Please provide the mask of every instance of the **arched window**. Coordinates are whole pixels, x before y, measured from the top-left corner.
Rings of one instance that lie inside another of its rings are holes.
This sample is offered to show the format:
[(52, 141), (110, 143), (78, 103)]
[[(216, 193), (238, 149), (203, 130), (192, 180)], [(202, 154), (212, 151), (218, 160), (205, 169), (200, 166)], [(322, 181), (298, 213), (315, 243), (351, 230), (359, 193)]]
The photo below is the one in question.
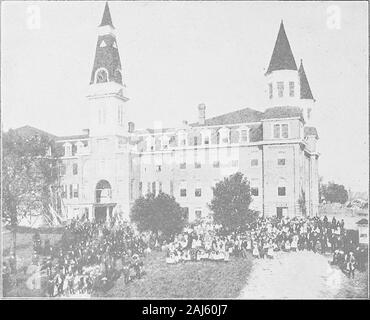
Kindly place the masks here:
[(101, 180), (97, 183), (96, 190), (96, 203), (105, 203), (110, 202), (110, 201), (112, 197), (111, 186), (109, 182), (105, 180)]
[(97, 70), (95, 76), (95, 83), (101, 83), (108, 82), (108, 73), (106, 69), (102, 68), (101, 68)]

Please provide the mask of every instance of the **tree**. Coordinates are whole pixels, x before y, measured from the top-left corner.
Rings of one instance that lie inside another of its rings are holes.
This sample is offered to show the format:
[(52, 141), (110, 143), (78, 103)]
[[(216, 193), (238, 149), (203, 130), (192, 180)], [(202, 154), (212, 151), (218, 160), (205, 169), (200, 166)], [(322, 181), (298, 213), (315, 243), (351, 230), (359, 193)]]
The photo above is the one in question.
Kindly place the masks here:
[(19, 219), (33, 213), (41, 214), (48, 214), (52, 190), (56, 186), (58, 175), (58, 156), (55, 145), (53, 140), (46, 135), (40, 135), (22, 136), (12, 129), (2, 135), (3, 151), (2, 174), (2, 215), (5, 225), (9, 226), (12, 232), (13, 240), (13, 254), (16, 255), (16, 235)]
[(348, 193), (344, 186), (342, 185), (337, 184), (333, 182), (329, 182), (327, 185), (323, 184), (322, 187), (322, 194), (325, 200), (332, 203), (339, 203), (344, 204), (348, 199)]
[(256, 219), (258, 215), (255, 211), (248, 209), (252, 200), (249, 181), (244, 177), (242, 173), (238, 172), (228, 177), (224, 178), (224, 180), (218, 183), (213, 188), (213, 198), (208, 206), (213, 212), (214, 221), (224, 226), (227, 230), (232, 231), (243, 227), (248, 223), (253, 223)]
[(173, 196), (161, 192), (156, 196), (152, 193), (148, 193), (145, 197), (141, 197), (136, 200), (131, 210), (130, 216), (132, 221), (135, 222), (140, 231), (152, 231), (157, 235), (161, 231), (167, 239), (172, 239), (174, 235), (182, 231), (185, 221), (183, 215), (183, 210)]

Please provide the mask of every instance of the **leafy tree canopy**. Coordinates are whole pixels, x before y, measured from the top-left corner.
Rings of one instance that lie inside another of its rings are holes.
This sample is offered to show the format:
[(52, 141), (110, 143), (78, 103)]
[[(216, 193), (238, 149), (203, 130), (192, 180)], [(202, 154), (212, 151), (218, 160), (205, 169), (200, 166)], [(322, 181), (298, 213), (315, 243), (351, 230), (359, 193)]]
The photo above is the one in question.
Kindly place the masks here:
[(47, 212), (51, 197), (51, 190), (57, 181), (58, 173), (58, 153), (53, 140), (46, 135), (41, 135), (21, 136), (14, 130), (10, 130), (2, 135), (3, 154), (2, 171), (2, 192), (3, 218), (6, 224), (9, 224), (14, 227), (18, 224), (19, 217), (24, 216), (33, 212)]
[(222, 225), (229, 230), (235, 230), (239, 228), (243, 228), (246, 224), (250, 224), (254, 222), (258, 215), (255, 211), (248, 209), (252, 200), (249, 181), (242, 173), (238, 172), (228, 177), (224, 178), (224, 180), (218, 183), (213, 188), (213, 198), (209, 206), (214, 214), (214, 221)]
[(320, 193), (322, 198), (327, 201), (333, 203), (339, 203), (344, 204), (348, 199), (348, 192), (343, 185), (337, 184), (333, 182), (329, 182), (328, 184), (321, 184), (320, 187)]
[(140, 231), (151, 231), (155, 233), (162, 232), (166, 237), (171, 238), (176, 234), (182, 231), (184, 224), (183, 210), (173, 196), (161, 192), (156, 196), (152, 193), (147, 194), (145, 197), (141, 197), (136, 200), (131, 210), (131, 218), (136, 224)]

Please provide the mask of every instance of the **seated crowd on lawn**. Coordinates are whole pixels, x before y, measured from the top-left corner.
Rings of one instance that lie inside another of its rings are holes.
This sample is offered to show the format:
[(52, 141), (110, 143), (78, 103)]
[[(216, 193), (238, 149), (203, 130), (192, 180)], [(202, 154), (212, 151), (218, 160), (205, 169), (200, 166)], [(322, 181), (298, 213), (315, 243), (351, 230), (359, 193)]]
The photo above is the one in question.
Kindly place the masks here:
[[(286, 252), (306, 250), (323, 253), (330, 252), (334, 254), (333, 264), (338, 264), (347, 273), (354, 275), (355, 254), (356, 248), (351, 238), (347, 236), (343, 220), (339, 222), (334, 218), (330, 223), (326, 216), (321, 219), (317, 217), (310, 218), (298, 217), (277, 219), (276, 217), (258, 218), (255, 223), (247, 225), (245, 229), (232, 232), (225, 231), (220, 225), (215, 225), (205, 219), (192, 227), (187, 228), (171, 243), (167, 245), (167, 251), (166, 262), (171, 265), (179, 262), (207, 260), (222, 261), (229, 261), (231, 255), (246, 257), (248, 251), (256, 258), (273, 258), (275, 252), (282, 251)], [(343, 262), (339, 264), (338, 255), (342, 258)]]
[(104, 289), (123, 274), (125, 283), (135, 278), (140, 278), (142, 274), (143, 263), (140, 258), (146, 253), (150, 251), (147, 238), (135, 232), (131, 226), (116, 223), (111, 229), (104, 225), (90, 222), (82, 222), (75, 221), (65, 228), (71, 239), (67, 239), (60, 248), (46, 248), (44, 254), (48, 255), (47, 259), (43, 264), (42, 269), (45, 269), (48, 277), (48, 296), (69, 296), (77, 294), (90, 294), (95, 290)]

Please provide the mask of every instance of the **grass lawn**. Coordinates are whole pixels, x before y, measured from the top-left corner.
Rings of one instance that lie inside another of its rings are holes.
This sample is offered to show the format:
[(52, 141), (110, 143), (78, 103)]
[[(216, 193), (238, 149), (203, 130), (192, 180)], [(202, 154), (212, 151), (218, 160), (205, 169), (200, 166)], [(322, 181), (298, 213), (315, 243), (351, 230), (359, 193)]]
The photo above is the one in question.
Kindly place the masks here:
[(115, 283), (114, 287), (107, 292), (99, 294), (100, 297), (145, 298), (236, 298), (246, 283), (252, 267), (252, 257), (242, 258), (231, 258), (230, 262), (201, 261), (199, 262), (188, 262), (172, 265), (165, 264), (165, 253), (161, 252), (153, 252), (144, 259), (144, 268), (146, 273), (141, 280), (135, 279), (126, 286), (122, 277)]

